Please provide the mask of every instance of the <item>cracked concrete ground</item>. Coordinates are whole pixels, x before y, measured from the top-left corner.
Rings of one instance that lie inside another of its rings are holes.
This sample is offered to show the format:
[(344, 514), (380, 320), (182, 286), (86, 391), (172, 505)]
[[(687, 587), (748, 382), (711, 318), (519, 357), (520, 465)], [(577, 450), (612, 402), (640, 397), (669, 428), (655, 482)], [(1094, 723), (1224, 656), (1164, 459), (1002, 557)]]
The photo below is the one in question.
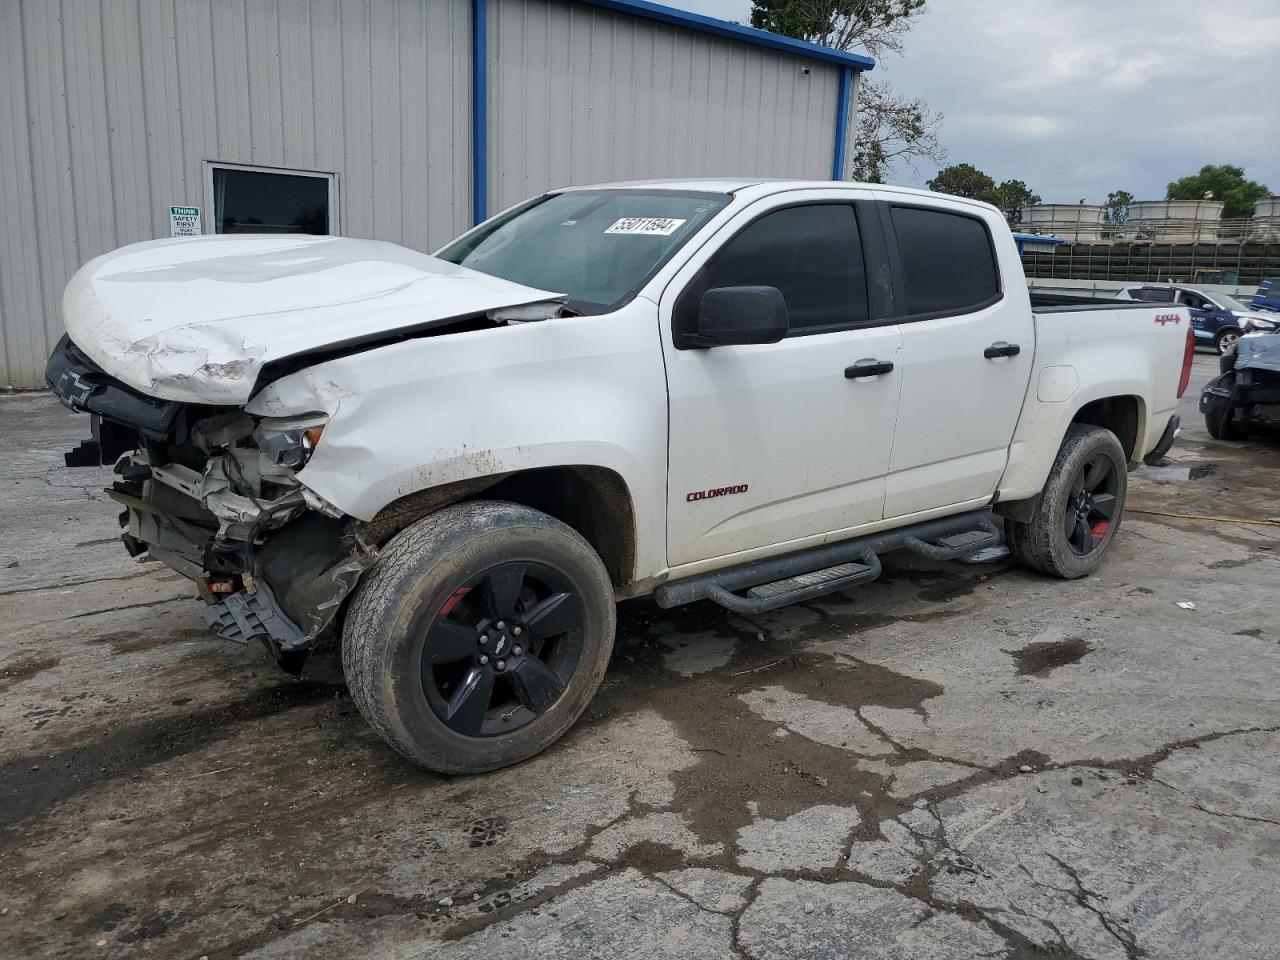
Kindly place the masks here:
[[(115, 510), (99, 492), (107, 471), (66, 471), (57, 464), (86, 426), (42, 395), (0, 397), (0, 482), (5, 490), (0, 570), (0, 957), (416, 957), (803, 958), (1272, 958), (1280, 954), (1280, 616), (1275, 600), (1280, 528), (1185, 521), (1131, 511), (1114, 553), (1097, 577), (1065, 584), (1001, 563), (969, 566), (890, 557), (883, 581), (748, 621), (707, 604), (665, 612), (644, 601), (622, 605), (616, 659), (590, 712), (562, 743), (527, 764), (479, 778), (444, 778), (413, 769), (383, 746), (350, 704), (333, 654), (316, 658), (301, 681), (279, 674), (260, 649), (227, 646), (207, 635), (186, 583), (160, 566), (129, 561), (115, 539)], [(1194, 412), (1195, 389), (1215, 366), (1204, 356), (1183, 408), (1188, 428), (1168, 467), (1132, 475), (1132, 510), (1272, 517), (1280, 446), (1210, 442)]]

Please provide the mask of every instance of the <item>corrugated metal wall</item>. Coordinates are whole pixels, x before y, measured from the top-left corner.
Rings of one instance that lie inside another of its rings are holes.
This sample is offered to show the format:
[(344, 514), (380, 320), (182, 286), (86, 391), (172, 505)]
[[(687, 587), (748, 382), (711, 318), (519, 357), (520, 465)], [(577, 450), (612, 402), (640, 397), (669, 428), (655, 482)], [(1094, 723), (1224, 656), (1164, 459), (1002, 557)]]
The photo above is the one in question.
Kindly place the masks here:
[(58, 313), (62, 289), (73, 271), (93, 256), (130, 242), (169, 235), (168, 206), (198, 205), (209, 228), (202, 161), (215, 160), (337, 172), (341, 232), (430, 250), (470, 225), (470, 2), (459, 0), (0, 0), (0, 385), (31, 386), (42, 383), (44, 362), (62, 327)]
[[(168, 235), (170, 205), (199, 206), (208, 232), (213, 218), (205, 192), (205, 160), (337, 173), (340, 232), (432, 250), (471, 223), (471, 0), (0, 0), (0, 387), (42, 384), (44, 360), (61, 331), (60, 298), (67, 279), (84, 261), (123, 244)], [(552, 186), (603, 180), (712, 175), (782, 176), (824, 179), (830, 176), (840, 67), (566, 0), (489, 0), (489, 207), (491, 212)]]
[(491, 0), (489, 19), (490, 211), (495, 211), (549, 187), (608, 180), (696, 176), (763, 176), (830, 179), (840, 67), (564, 0)]

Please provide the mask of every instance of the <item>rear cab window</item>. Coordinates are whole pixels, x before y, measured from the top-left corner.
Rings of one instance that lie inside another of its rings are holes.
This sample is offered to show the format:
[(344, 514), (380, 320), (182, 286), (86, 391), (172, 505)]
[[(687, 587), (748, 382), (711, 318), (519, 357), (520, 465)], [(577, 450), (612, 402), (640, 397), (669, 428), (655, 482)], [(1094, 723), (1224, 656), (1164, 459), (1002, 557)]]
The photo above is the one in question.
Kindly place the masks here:
[(714, 288), (737, 286), (774, 286), (782, 293), (788, 308), (790, 336), (817, 334), (864, 325), (869, 321), (866, 273), (858, 222), (854, 206), (844, 202), (822, 202), (784, 207), (767, 212), (743, 227), (718, 250), (683, 291), (674, 309), (676, 333), (693, 331), (703, 292)]
[(935, 208), (890, 205), (890, 214), (896, 238), (902, 283), (905, 289), (906, 306), (901, 319), (919, 319), (973, 312), (997, 302), (1003, 295), (994, 247), (987, 225), (978, 217)]
[(1138, 289), (1134, 295), (1135, 299), (1153, 303), (1174, 303), (1175, 293), (1174, 288), (1145, 286)]

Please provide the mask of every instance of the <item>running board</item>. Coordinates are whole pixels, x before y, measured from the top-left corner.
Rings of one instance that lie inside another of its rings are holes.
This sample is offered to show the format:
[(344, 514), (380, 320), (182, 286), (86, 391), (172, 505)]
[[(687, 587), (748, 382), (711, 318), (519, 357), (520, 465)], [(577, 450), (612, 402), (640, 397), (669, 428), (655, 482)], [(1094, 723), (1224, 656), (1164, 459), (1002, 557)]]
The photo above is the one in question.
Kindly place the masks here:
[(860, 538), (822, 546), (670, 582), (655, 589), (655, 601), (665, 609), (707, 598), (734, 612), (749, 614), (761, 613), (877, 579), (881, 573), (879, 554), (904, 549), (935, 559), (955, 559), (1000, 543), (1001, 532), (989, 510), (980, 510), (924, 522)]

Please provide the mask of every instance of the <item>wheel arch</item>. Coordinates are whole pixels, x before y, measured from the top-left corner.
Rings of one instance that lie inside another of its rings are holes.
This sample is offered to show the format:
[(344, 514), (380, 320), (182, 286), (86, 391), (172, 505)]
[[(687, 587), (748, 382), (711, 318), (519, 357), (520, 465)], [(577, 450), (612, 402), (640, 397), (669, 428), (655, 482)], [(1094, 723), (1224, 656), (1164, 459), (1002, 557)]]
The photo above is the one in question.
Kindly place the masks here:
[(474, 499), (499, 500), (521, 504), (554, 517), (578, 532), (600, 555), (616, 591), (624, 595), (636, 579), (636, 529), (634, 500), (625, 479), (613, 469), (591, 465), (568, 465), (532, 468), (474, 478), (416, 491), (384, 505), (362, 528), (365, 539), (378, 546), (410, 524), (449, 505)]
[(1142, 436), (1146, 423), (1145, 402), (1142, 397), (1130, 394), (1122, 394), (1094, 399), (1076, 409), (1069, 422), (1101, 427), (1109, 430), (1119, 438), (1130, 466), (1136, 465), (1140, 455)]

